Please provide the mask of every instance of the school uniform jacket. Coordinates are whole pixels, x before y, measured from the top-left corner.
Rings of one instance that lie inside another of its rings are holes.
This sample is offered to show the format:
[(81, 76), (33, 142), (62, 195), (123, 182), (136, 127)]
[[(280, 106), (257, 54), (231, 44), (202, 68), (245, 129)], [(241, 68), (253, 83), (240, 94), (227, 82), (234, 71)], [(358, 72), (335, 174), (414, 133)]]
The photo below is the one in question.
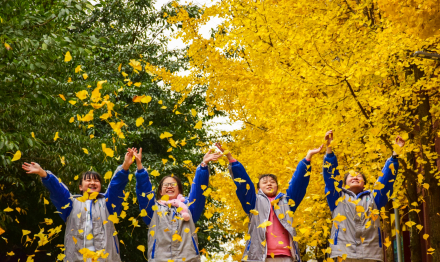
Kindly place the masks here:
[[(208, 186), (209, 178), (209, 172), (208, 167), (204, 167), (198, 166), (189, 195), (184, 202), (188, 207), (188, 213), (191, 215), (189, 221), (183, 220), (180, 214), (174, 206), (163, 205), (156, 201), (155, 194), (152, 187), (147, 170), (143, 169), (136, 172), (136, 193), (138, 198), (140, 210), (146, 210), (146, 215), (142, 217), (144, 222), (148, 225), (148, 262), (167, 262), (171, 260), (175, 262), (199, 262), (200, 258), (195, 224), (200, 217), (204, 209), (206, 197), (203, 194), (202, 186)], [(148, 198), (148, 194), (152, 194), (152, 199)]]
[[(335, 221), (337, 228), (333, 222), (331, 233), (331, 238), (334, 244), (330, 244), (331, 250), (330, 258), (334, 258), (346, 254), (349, 259), (366, 259), (379, 261), (383, 261), (382, 237), (380, 226), (380, 217), (379, 212), (381, 208), (385, 206), (388, 201), (388, 193), (390, 197), (393, 192), (393, 186), (398, 170), (398, 162), (397, 158), (390, 157), (386, 162), (382, 170), (383, 175), (379, 177), (377, 181), (384, 185), (382, 189), (371, 192), (370, 190), (364, 191), (356, 195), (351, 191), (342, 187), (342, 181), (337, 182), (334, 178), (339, 175), (339, 171), (336, 169), (338, 165), (337, 159), (334, 153), (325, 155), (323, 172), (325, 183), (325, 191), (333, 219), (340, 215), (346, 217), (341, 222)], [(357, 210), (355, 206), (359, 206)]]
[[(242, 164), (237, 161), (230, 164), (229, 169), (231, 176), (237, 188), (236, 193), (244, 210), (249, 217), (248, 232), (250, 238), (246, 243), (242, 261), (265, 262), (267, 257), (267, 244), (263, 246), (262, 242), (266, 240), (266, 229), (258, 226), (269, 219), (270, 212), (270, 208), (274, 208), (275, 215), (279, 220), (282, 226), (289, 232), (291, 241), (289, 245), (293, 261), (301, 261), (298, 243), (292, 240), (296, 235), (296, 230), (292, 225), (294, 213), (306, 194), (306, 190), (311, 176), (305, 176), (306, 173), (310, 171), (310, 161), (303, 159), (298, 165), (289, 184), (286, 194), (280, 193), (276, 196), (275, 200), (279, 200), (277, 209), (273, 207), (268, 197), (260, 190), (256, 193), (254, 185), (251, 180)], [(259, 211), (256, 215), (249, 211), (254, 210)], [(289, 200), (293, 200), (295, 204), (289, 204)], [(247, 188), (249, 185), (249, 191)]]
[(46, 171), (47, 175), (42, 181), (43, 185), (50, 191), (50, 199), (60, 213), (61, 218), (66, 222), (66, 226), (64, 243), (65, 247), (65, 262), (84, 262), (83, 255), (78, 251), (86, 247), (86, 212), (91, 210), (93, 244), (96, 251), (104, 249), (104, 254), (108, 254), (106, 259), (99, 258), (98, 262), (111, 261), (121, 261), (119, 251), (119, 247), (117, 235), (113, 235), (115, 231), (114, 223), (108, 220), (109, 215), (116, 213), (118, 216), (122, 210), (122, 204), (124, 196), (123, 191), (128, 181), (128, 176), (129, 172), (123, 169), (120, 165), (116, 170), (107, 190), (104, 194), (99, 194), (96, 200), (92, 201), (90, 206), (86, 206), (86, 203), (76, 199), (81, 195), (71, 195), (67, 187), (54, 175), (50, 171)]

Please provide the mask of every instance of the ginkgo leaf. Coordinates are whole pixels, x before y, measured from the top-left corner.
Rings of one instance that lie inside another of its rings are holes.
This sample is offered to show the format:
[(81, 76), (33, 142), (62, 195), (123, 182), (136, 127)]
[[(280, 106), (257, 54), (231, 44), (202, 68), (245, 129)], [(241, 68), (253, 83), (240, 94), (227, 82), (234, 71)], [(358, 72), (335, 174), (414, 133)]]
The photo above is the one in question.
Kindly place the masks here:
[(88, 78), (88, 74), (87, 73), (83, 73), (82, 75), (84, 80), (86, 80)]
[(249, 211), (251, 212), (249, 213), (252, 213), (254, 215), (258, 215), (259, 213), (257, 210), (253, 209)]
[(338, 213), (338, 215), (332, 220), (336, 221), (341, 222), (345, 220), (347, 218), (345, 216), (341, 215)]
[(145, 252), (145, 246), (144, 245), (141, 245), (137, 246), (137, 249), (141, 251), (141, 252)]
[(172, 241), (177, 241), (182, 242), (182, 239), (180, 235), (176, 234), (175, 233), (172, 237)]
[(270, 221), (266, 221), (262, 223), (256, 228), (266, 228), (268, 226), (272, 225), (272, 222)]
[(172, 134), (168, 132), (165, 132), (160, 135), (160, 139), (168, 138), (174, 136)]
[(85, 154), (89, 154), (88, 149), (84, 148), (82, 148), (82, 149)]
[(55, 141), (60, 138), (59, 136), (59, 132), (56, 132), (54, 137), (54, 141)]
[(204, 122), (200, 121), (193, 127), (196, 129), (201, 129), (203, 124), (203, 123)]
[(143, 117), (140, 117), (136, 119), (136, 125), (137, 127), (141, 126), (144, 122), (144, 121)]
[(12, 162), (16, 161), (20, 159), (22, 155), (20, 150), (16, 150), (18, 151), (16, 152), (11, 160)]
[(160, 175), (160, 174), (157, 170), (153, 170), (150, 174), (155, 177), (161, 176)]
[(72, 57), (69, 51), (67, 51), (65, 55), (64, 62), (68, 62), (72, 60)]
[(66, 98), (63, 96), (65, 95), (59, 94), (59, 96), (62, 100), (66, 101)]

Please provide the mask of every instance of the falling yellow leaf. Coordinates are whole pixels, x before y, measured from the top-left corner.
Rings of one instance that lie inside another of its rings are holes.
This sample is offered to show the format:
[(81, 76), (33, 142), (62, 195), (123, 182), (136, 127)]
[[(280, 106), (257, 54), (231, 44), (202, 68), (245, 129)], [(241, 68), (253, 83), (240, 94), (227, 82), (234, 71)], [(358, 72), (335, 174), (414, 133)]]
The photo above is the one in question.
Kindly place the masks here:
[(172, 237), (172, 241), (177, 241), (182, 242), (182, 239), (180, 235), (176, 234), (175, 233)]
[(152, 176), (156, 177), (160, 176), (160, 174), (157, 170), (153, 170), (151, 173)]
[(62, 100), (66, 101), (66, 98), (63, 96), (65, 95), (59, 94), (59, 96)]
[(75, 244), (77, 244), (77, 240), (73, 235), (72, 238)]
[(347, 218), (345, 216), (341, 215), (338, 213), (338, 215), (332, 220), (336, 221), (341, 222), (345, 220)]
[(141, 251), (141, 252), (145, 252), (145, 247), (146, 246), (141, 245), (137, 246), (137, 249)]
[(9, 44), (5, 43), (4, 44), (5, 48), (9, 51), (12, 50), (11, 46)]
[(64, 62), (68, 62), (72, 60), (72, 57), (69, 51), (67, 51), (65, 55)]
[(201, 129), (202, 127), (202, 123), (203, 125), (202, 121), (200, 121), (193, 127), (196, 129)]
[(88, 74), (87, 73), (83, 73), (82, 75), (84, 80), (86, 80), (88, 78)]
[(424, 234), (423, 237), (424, 240), (427, 240), (429, 238), (429, 234)]
[(12, 163), (14, 161), (16, 161), (20, 159), (22, 155), (20, 150), (18, 150), (14, 155), (12, 159), (11, 158)]
[(174, 136), (172, 134), (168, 132), (165, 132), (160, 135), (160, 139), (168, 138)]
[(89, 154), (88, 149), (84, 148), (82, 148), (82, 149), (85, 154)]
[(142, 125), (144, 122), (144, 121), (143, 117), (139, 117), (138, 119), (137, 117), (136, 124), (137, 128), (138, 127)]
[(256, 228), (266, 228), (268, 226), (272, 225), (272, 222), (270, 221), (266, 221), (262, 223)]
[(4, 209), (4, 212), (11, 212), (14, 210), (8, 206), (8, 207)]

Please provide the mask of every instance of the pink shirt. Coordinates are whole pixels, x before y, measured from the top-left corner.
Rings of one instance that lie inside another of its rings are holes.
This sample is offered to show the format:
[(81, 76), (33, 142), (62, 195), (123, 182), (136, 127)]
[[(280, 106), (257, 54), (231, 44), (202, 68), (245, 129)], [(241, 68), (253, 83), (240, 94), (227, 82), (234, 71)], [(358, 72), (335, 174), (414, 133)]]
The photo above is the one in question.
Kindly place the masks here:
[[(266, 235), (267, 253), (267, 257), (271, 257), (271, 252), (276, 256), (291, 256), (291, 252), (289, 248), (285, 247), (290, 245), (290, 236), (286, 229), (282, 226), (275, 214), (272, 205), (270, 209), (269, 221), (273, 224), (267, 227), (266, 228)], [(272, 197), (268, 197), (270, 201), (274, 200), (276, 196)]]

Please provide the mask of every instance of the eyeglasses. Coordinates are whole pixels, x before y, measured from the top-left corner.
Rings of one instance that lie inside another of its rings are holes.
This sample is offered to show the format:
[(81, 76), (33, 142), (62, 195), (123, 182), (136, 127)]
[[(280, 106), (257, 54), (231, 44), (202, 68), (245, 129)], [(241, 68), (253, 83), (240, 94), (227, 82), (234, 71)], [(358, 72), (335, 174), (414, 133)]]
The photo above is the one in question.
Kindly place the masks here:
[(163, 184), (162, 188), (163, 186), (163, 188), (170, 187), (176, 187), (177, 186), (177, 182), (172, 182), (174, 183), (169, 183)]

